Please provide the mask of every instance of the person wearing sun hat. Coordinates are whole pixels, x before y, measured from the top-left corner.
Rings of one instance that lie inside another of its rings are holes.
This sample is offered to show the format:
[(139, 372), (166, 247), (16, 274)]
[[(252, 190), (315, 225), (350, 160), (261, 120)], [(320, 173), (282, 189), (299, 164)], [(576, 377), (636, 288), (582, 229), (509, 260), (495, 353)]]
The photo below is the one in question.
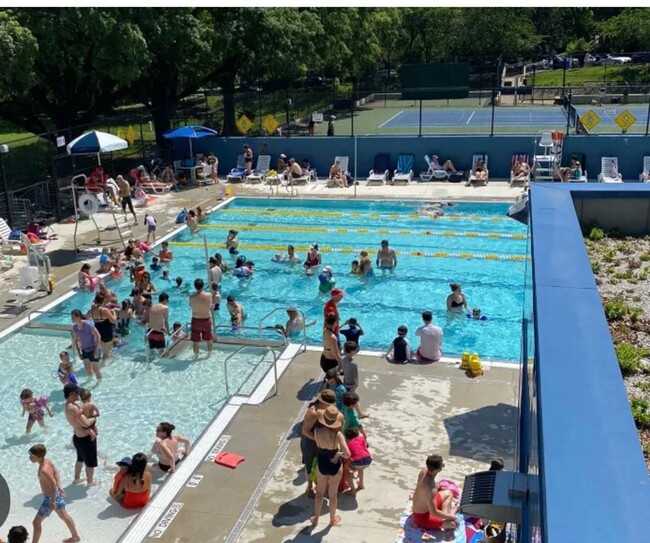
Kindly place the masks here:
[(327, 265), (322, 270), (318, 275), (319, 285), (319, 293), (327, 293), (331, 291), (334, 287), (336, 283), (331, 266)]
[(115, 464), (119, 467), (119, 471), (115, 475), (112, 488), (109, 491), (109, 495), (118, 501), (121, 501), (123, 495), (118, 495), (117, 492), (118, 487), (121, 480), (127, 472), (132, 463), (131, 457), (124, 457), (119, 461)]
[(344, 418), (335, 405), (329, 405), (325, 409), (318, 411), (318, 419), (319, 425), (310, 432), (313, 436), (318, 449), (317, 457), (317, 473), (316, 494), (314, 504), (314, 513), (310, 520), (314, 528), (318, 523), (324, 496), (327, 491), (329, 500), (330, 518), (329, 526), (334, 526), (340, 523), (341, 519), (336, 513), (339, 484), (342, 476), (342, 460), (350, 457), (350, 452), (341, 430)]
[(302, 462), (306, 470), (307, 488), (307, 496), (312, 499), (316, 496), (313, 487), (313, 483), (310, 477), (311, 468), (314, 461), (317, 456), (318, 450), (313, 437), (313, 430), (318, 420), (318, 412), (335, 403), (336, 399), (335, 393), (331, 390), (322, 390), (309, 405), (308, 409), (303, 419), (300, 446), (302, 457)]

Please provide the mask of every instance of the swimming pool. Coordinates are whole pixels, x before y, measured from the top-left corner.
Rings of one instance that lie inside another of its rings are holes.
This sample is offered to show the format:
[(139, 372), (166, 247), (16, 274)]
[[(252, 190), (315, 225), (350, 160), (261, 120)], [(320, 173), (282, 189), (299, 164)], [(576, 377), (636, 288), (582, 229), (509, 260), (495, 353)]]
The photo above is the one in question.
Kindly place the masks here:
[[(182, 276), (189, 287), (196, 276), (206, 279), (204, 235), (211, 255), (218, 251), (231, 266), (236, 258), (222, 248), (229, 228), (239, 229), (240, 253), (254, 261), (256, 271), (253, 280), (240, 280), (226, 273), (222, 283), (223, 303), (217, 319), (222, 325), (229, 322), (224, 299), (231, 293), (244, 305), (248, 316), (246, 326), (257, 328), (260, 320), (273, 309), (294, 305), (304, 312), (308, 321), (317, 320), (318, 324), (307, 329), (308, 341), (320, 346), (323, 305), (329, 296), (319, 293), (317, 275), (307, 276), (301, 264), (293, 266), (271, 262), (275, 252), (286, 252), (286, 244), (294, 244), (302, 261), (310, 244), (318, 242), (323, 258), (323, 264), (332, 266), (337, 283), (347, 294), (340, 305), (342, 320), (355, 316), (366, 332), (359, 342), (363, 349), (385, 350), (396, 334), (398, 325), (408, 325), (411, 345), (418, 345), (413, 331), (421, 324), (421, 311), (432, 310), (434, 321), (444, 329), (444, 354), (457, 356), (466, 351), (476, 352), (484, 359), (519, 361), (527, 231), (525, 226), (504, 216), (509, 204), (493, 203), (459, 203), (447, 209), (444, 217), (433, 219), (416, 214), (422, 203), (409, 201), (301, 200), (238, 198), (210, 215), (198, 234), (183, 230), (169, 242), (175, 258), (169, 267), (171, 277)], [(388, 239), (398, 254), (398, 266), (394, 272), (375, 271), (374, 278), (363, 278), (350, 274), (350, 264), (362, 249), (368, 249), (373, 262), (381, 239)], [(445, 303), (451, 282), (461, 283), (471, 308), (479, 307), (488, 318), (486, 323), (448, 314)], [(186, 323), (191, 319), (185, 292), (163, 281), (160, 272), (152, 274), (156, 288), (170, 292), (170, 320)], [(90, 293), (79, 293), (59, 306), (62, 315), (46, 315), (44, 319), (68, 324), (70, 309), (89, 307), (92, 297)], [(131, 283), (125, 279), (109, 283), (121, 299), (130, 293)], [(262, 323), (269, 326), (286, 321), (286, 314), (280, 311)], [(220, 333), (231, 333), (226, 327)]]
[[(147, 363), (143, 356), (133, 355), (137, 346), (117, 350), (111, 363), (104, 370), (104, 380), (90, 389), (100, 410), (98, 446), (100, 467), (95, 472), (102, 486), (89, 489), (71, 485), (75, 455), (71, 442), (72, 432), (63, 415), (64, 401), (60, 381), (52, 374), (58, 365), (58, 353), (70, 344), (70, 335), (54, 331), (27, 330), (10, 335), (0, 342), (0, 352), (3, 362), (0, 368), (0, 387), (5, 407), (0, 413), (3, 436), (0, 455), (0, 471), (7, 480), (12, 496), (11, 512), (5, 526), (20, 524), (29, 525), (42, 499), (36, 476), (36, 466), (29, 462), (27, 451), (35, 443), (45, 443), (49, 457), (58, 468), (68, 496), (68, 510), (75, 520), (83, 540), (95, 543), (114, 543), (139, 512), (127, 511), (108, 500), (107, 493), (112, 484), (113, 472), (102, 467), (104, 460), (112, 467), (119, 458), (142, 451), (149, 454), (156, 425), (162, 421), (169, 421), (194, 444), (227, 400), (224, 376), (224, 359), (237, 350), (238, 346), (220, 345), (209, 358), (204, 354), (194, 361), (190, 349), (160, 363)], [(230, 393), (251, 394), (261, 379), (272, 366), (273, 358), (267, 351), (254, 347), (235, 355), (227, 362)], [(50, 431), (45, 434), (36, 424), (29, 437), (24, 436), (26, 418), (20, 418), (19, 393), (24, 388), (31, 388), (35, 394), (47, 396), (55, 417), (45, 419)], [(69, 535), (61, 521), (55, 517), (45, 522), (42, 542), (60, 541)], [(75, 362), (81, 384), (85, 381), (80, 362)], [(159, 472), (154, 472), (155, 488), (160, 486)]]

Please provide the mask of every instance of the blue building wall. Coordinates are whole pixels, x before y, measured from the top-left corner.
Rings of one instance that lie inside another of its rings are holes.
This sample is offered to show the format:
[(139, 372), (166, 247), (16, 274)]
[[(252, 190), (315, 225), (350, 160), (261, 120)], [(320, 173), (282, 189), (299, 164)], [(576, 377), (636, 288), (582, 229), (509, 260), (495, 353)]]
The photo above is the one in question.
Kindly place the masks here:
[[(193, 142), (193, 152), (214, 152), (220, 159), (219, 172), (223, 175), (233, 168), (244, 143), (248, 143), (256, 154), (272, 154), (273, 165), (281, 153), (299, 160), (307, 157), (322, 177), (326, 174), (336, 155), (350, 157), (350, 171), (354, 174), (355, 143), (356, 139), (357, 177), (365, 178), (372, 167), (374, 156), (380, 152), (389, 153), (391, 157), (391, 168), (395, 168), (398, 153), (411, 153), (415, 155), (414, 174), (427, 169), (424, 154), (435, 154), (444, 160), (451, 159), (459, 170), (471, 167), (472, 154), (488, 154), (491, 178), (509, 178), (512, 155), (518, 153), (534, 154), (534, 136), (526, 136), (401, 136), (386, 136), (337, 137), (217, 138), (203, 138)], [(618, 156), (620, 169), (626, 181), (637, 180), (642, 168), (642, 157), (650, 154), (650, 137), (640, 136), (569, 136), (564, 139), (564, 162), (568, 163), (569, 157), (575, 153), (585, 156), (584, 165), (588, 172), (590, 181), (595, 181), (600, 170), (600, 159), (604, 156)], [(174, 158), (182, 158), (189, 150), (188, 141), (176, 140), (174, 144)]]
[[(536, 409), (530, 409), (531, 449), (535, 438), (535, 420), (538, 458), (530, 458), (527, 471), (534, 473), (535, 463), (539, 462), (541, 523), (544, 542), (608, 543), (614, 539), (620, 543), (636, 543), (647, 528), (647, 520), (650, 509), (650, 481), (599, 294), (585, 248), (574, 200), (601, 199), (634, 199), (650, 202), (650, 184), (625, 185), (539, 184), (532, 185), (530, 193), (530, 214), (533, 278), (533, 315), (535, 326), (534, 384), (529, 395)], [(533, 516), (537, 505), (531, 496), (528, 512)], [(625, 208), (619, 208), (624, 217)]]

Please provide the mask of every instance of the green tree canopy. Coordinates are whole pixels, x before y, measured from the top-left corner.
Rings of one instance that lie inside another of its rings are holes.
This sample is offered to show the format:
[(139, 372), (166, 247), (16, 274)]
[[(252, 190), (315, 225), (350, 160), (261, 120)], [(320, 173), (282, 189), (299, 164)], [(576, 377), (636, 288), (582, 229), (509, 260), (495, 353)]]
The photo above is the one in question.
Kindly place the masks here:
[(34, 60), (38, 50), (37, 42), (29, 29), (22, 26), (10, 12), (2, 11), (0, 15), (0, 55), (3, 65), (0, 74), (0, 97), (6, 97), (12, 94), (24, 92), (35, 80), (33, 70)]

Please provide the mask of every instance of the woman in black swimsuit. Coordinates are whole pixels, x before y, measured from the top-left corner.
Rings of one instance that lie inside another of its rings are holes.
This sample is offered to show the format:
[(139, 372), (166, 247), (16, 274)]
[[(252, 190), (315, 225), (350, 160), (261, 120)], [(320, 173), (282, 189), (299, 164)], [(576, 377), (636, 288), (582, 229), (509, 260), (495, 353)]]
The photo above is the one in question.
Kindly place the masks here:
[(151, 280), (150, 274), (147, 272), (145, 272), (142, 277), (141, 280), (137, 286), (143, 294), (149, 294), (157, 292)]
[(304, 433), (309, 437), (313, 436), (318, 451), (317, 456), (317, 475), (316, 494), (314, 502), (314, 514), (310, 519), (314, 528), (318, 523), (324, 497), (326, 490), (329, 498), (330, 520), (329, 526), (334, 526), (340, 523), (341, 519), (336, 513), (339, 484), (342, 476), (342, 460), (350, 457), (350, 452), (341, 430), (344, 418), (335, 405), (331, 405), (326, 408), (318, 411), (318, 424), (312, 431)]
[(467, 301), (465, 296), (462, 292), (461, 287), (459, 284), (454, 283), (449, 285), (452, 292), (447, 298), (446, 305), (447, 303), (447, 310), (454, 313), (462, 313), (464, 308), (465, 312), (468, 310), (468, 306)]
[(114, 311), (106, 306), (106, 297), (99, 292), (95, 297), (88, 316), (93, 319), (95, 327), (100, 334), (102, 350), (102, 361), (105, 362), (110, 356), (113, 347), (114, 327), (117, 321), (117, 317)]
[(338, 337), (334, 330), (334, 328), (338, 320), (338, 315), (331, 313), (326, 316), (325, 323), (325, 327), (323, 330), (323, 351), (320, 360), (320, 366), (323, 372), (327, 372), (329, 370), (339, 366), (341, 359), (338, 342)]

